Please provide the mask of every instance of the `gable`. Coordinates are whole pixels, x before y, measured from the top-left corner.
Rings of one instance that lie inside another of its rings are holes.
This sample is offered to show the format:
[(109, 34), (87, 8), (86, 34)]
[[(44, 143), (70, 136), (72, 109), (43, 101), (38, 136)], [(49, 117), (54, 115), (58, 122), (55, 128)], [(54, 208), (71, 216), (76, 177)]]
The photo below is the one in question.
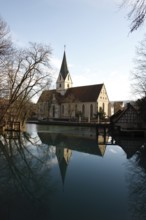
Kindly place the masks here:
[(103, 86), (99, 94), (98, 99), (100, 101), (108, 101), (109, 103), (109, 100), (106, 89), (104, 83)]
[(136, 110), (132, 105), (128, 104), (127, 108), (126, 108), (122, 111), (121, 112), (118, 116), (115, 121), (117, 123), (126, 123), (126, 124), (134, 122), (135, 123), (140, 123), (141, 121), (140, 117)]
[(56, 82), (60, 81), (58, 82), (63, 81), (63, 77), (62, 77), (61, 73), (60, 73)]
[(72, 84), (72, 81), (70, 73), (68, 73), (65, 79), (65, 82), (71, 82)]

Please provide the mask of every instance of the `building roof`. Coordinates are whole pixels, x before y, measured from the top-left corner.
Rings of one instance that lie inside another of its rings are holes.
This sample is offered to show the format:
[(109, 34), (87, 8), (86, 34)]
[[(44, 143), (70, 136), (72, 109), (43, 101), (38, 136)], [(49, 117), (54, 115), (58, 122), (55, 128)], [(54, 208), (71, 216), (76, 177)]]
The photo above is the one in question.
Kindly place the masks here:
[[(106, 149), (106, 145), (98, 145), (97, 142), (96, 138), (93, 137), (93, 138), (85, 136), (84, 137), (80, 134), (71, 136), (70, 130), (65, 133), (61, 132), (56, 134), (57, 133), (49, 133), (46, 135), (45, 133), (39, 132), (38, 131), (38, 135), (41, 141), (45, 144), (49, 144), (57, 147), (58, 148), (69, 148), (67, 149), (72, 150), (82, 152), (89, 154), (101, 156), (105, 156), (104, 155)], [(63, 142), (62, 141), (63, 139)], [(62, 145), (63, 144), (63, 147)]]
[(53, 93), (55, 93), (56, 90), (46, 90), (42, 92), (38, 100), (38, 102), (45, 102), (52, 97)]
[[(117, 123), (115, 122), (117, 122), (131, 109), (134, 114), (137, 115), (137, 120), (140, 121), (140, 117), (136, 109), (129, 103), (127, 103), (127, 106), (122, 109), (118, 111), (113, 115), (110, 117), (111, 122)], [(136, 124), (136, 120), (135, 118), (135, 122)], [(128, 121), (127, 122), (128, 124)]]
[(64, 50), (64, 53), (61, 67), (60, 72), (60, 73), (62, 76), (64, 80), (69, 72), (67, 64), (66, 55)]
[(111, 116), (110, 115), (110, 120), (111, 122), (115, 122), (117, 119), (121, 114), (124, 110), (125, 109), (120, 109), (116, 112)]
[(97, 101), (98, 98), (102, 88), (104, 84), (97, 84), (95, 85), (91, 85), (78, 87), (68, 88), (64, 96), (54, 90), (47, 90), (43, 91), (38, 101), (39, 102), (47, 102), (47, 101), (52, 99), (54, 93), (56, 100), (60, 103), (69, 102), (71, 97), (72, 97), (74, 101), (81, 102), (93, 102)]
[(63, 98), (63, 97), (60, 93), (56, 92), (55, 88), (54, 90), (47, 90), (43, 91), (38, 100), (38, 103), (43, 102), (48, 102), (49, 100), (52, 101), (53, 96), (54, 94), (54, 96), (58, 102), (59, 104)]
[(66, 92), (64, 96), (66, 98), (70, 96), (71, 95), (73, 95), (78, 101), (83, 102), (93, 102), (97, 101), (99, 95), (103, 86), (103, 84), (95, 84), (97, 85), (92, 85), (84, 86), (69, 88)]

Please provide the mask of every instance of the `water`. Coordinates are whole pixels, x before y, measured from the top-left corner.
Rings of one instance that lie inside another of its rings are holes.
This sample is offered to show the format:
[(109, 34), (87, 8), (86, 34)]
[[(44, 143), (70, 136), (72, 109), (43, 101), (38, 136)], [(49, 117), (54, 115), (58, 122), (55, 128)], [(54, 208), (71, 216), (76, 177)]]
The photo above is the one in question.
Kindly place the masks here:
[(62, 219), (66, 220), (79, 220), (83, 219), (96, 220), (108, 220), (106, 219), (117, 220), (125, 219), (132, 220), (142, 220), (146, 219), (146, 151), (145, 140), (139, 139), (119, 139), (113, 140), (109, 137), (105, 139), (100, 135), (97, 142), (94, 128), (48, 126), (31, 124), (27, 126), (27, 133), (20, 134), (19, 138), (16, 134), (7, 134), (4, 136), (0, 135), (0, 219), (5, 220), (30, 220), (58, 220)]

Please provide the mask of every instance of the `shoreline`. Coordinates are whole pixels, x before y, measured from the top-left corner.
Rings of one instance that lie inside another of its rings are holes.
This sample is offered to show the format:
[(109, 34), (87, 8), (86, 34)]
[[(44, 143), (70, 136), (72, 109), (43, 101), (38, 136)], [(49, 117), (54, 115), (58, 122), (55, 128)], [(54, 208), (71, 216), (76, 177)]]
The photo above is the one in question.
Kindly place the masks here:
[(103, 127), (107, 127), (107, 129), (110, 125), (110, 123), (108, 122), (101, 123), (93, 122), (80, 122), (64, 121), (43, 121), (33, 120), (29, 120), (28, 119), (27, 124), (33, 124), (48, 125), (57, 125), (70, 126), (74, 126), (89, 127), (96, 127), (98, 126)]

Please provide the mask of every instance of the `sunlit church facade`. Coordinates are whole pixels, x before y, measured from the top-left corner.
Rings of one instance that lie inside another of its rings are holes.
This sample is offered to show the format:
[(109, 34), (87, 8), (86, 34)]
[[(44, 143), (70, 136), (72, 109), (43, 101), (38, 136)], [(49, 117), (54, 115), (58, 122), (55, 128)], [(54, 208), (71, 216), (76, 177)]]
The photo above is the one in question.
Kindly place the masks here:
[(56, 83), (56, 89), (43, 91), (39, 99), (37, 104), (38, 108), (38, 118), (43, 119), (41, 118), (58, 119), (63, 119), (76, 118), (77, 115), (81, 115), (82, 118), (86, 118), (89, 122), (93, 117), (94, 119), (94, 115), (102, 109), (107, 117), (109, 114), (109, 100), (107, 92), (104, 84), (99, 84), (82, 86), (78, 87), (73, 87), (73, 84), (71, 76), (68, 68), (65, 50), (64, 52), (63, 58), (60, 70)]

